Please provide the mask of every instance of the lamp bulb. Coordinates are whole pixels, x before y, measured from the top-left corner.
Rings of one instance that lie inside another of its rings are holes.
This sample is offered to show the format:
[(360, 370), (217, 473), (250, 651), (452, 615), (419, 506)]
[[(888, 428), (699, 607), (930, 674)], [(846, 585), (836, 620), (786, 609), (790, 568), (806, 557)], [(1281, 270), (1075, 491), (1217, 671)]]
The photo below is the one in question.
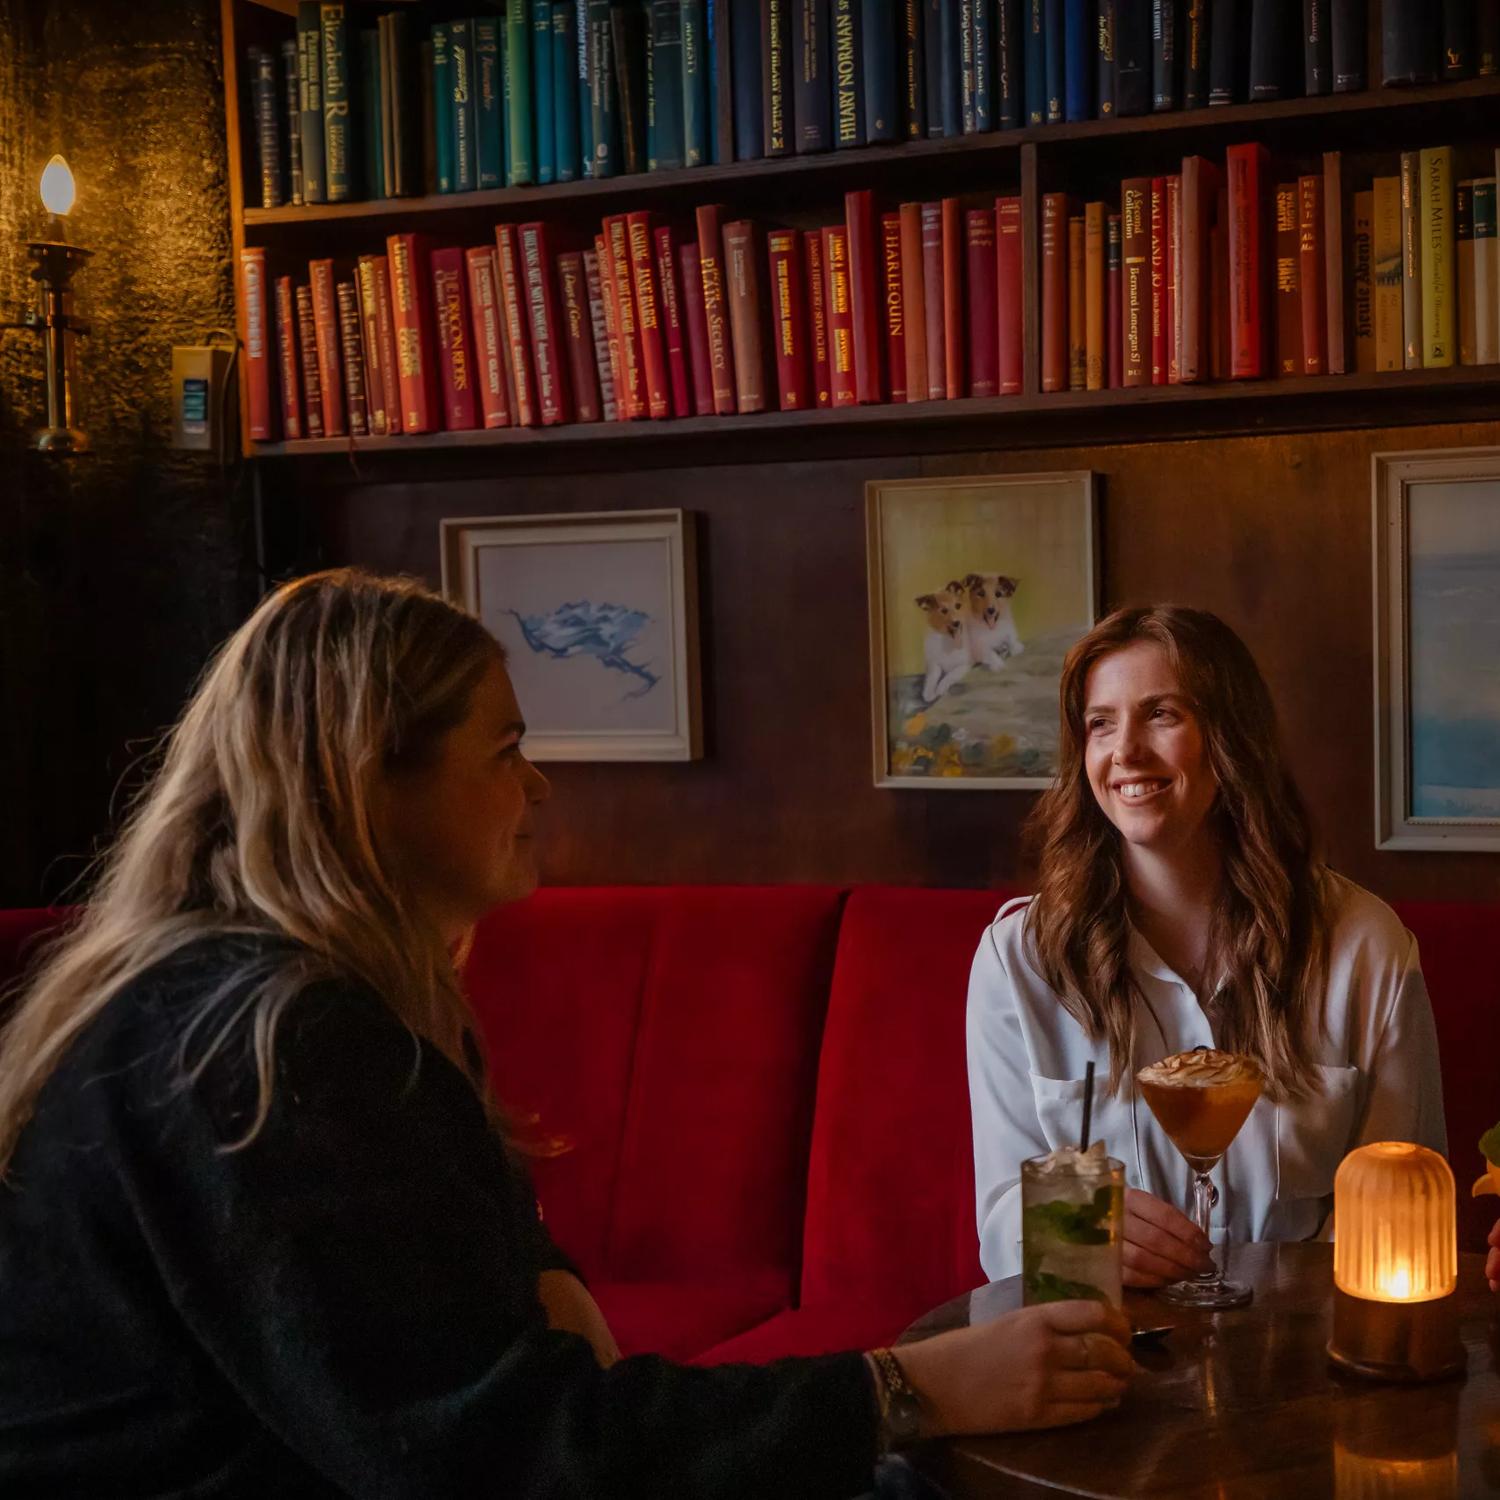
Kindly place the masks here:
[(64, 218), (74, 206), (76, 193), (74, 179), (65, 159), (59, 154), (53, 156), (46, 165), (40, 178), (40, 193), (43, 204), (49, 213)]

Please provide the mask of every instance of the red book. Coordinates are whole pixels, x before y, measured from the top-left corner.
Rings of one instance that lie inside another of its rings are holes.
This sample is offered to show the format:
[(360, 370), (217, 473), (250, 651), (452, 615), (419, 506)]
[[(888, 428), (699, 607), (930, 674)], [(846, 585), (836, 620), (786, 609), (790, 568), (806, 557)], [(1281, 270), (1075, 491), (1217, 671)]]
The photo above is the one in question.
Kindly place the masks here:
[(963, 273), (964, 252), (961, 207), (956, 196), (941, 200), (941, 232), (942, 238), (944, 383), (946, 399), (961, 399), (965, 394), (965, 362), (964, 339), (965, 327)]
[(1198, 383), (1210, 375), (1211, 287), (1210, 249), (1220, 181), (1219, 169), (1200, 155), (1183, 158), (1181, 180), (1182, 240), (1180, 249), (1179, 280), (1182, 333), (1179, 378), (1184, 383)]
[(306, 414), (306, 434), (310, 439), (324, 436), (322, 409), (321, 377), (317, 359), (314, 312), (310, 285), (303, 283), (295, 287), (296, 326), (299, 357)]
[(421, 234), (406, 233), (390, 235), (387, 240), (393, 322), (395, 327), (402, 430), (407, 433), (425, 433), (438, 430), (440, 423), (440, 377), (438, 372), (427, 241)]
[(968, 391), (972, 396), (993, 396), (999, 391), (998, 360), (997, 264), (995, 217), (993, 210), (973, 209), (966, 213), (967, 286), (968, 290)]
[(1043, 194), (1041, 244), (1042, 278), (1042, 391), (1049, 392), (1066, 390), (1068, 383), (1068, 348), (1067, 241), (1068, 197), (1064, 192)]
[(1227, 152), (1228, 204), (1228, 265), (1230, 378), (1261, 378), (1267, 374), (1266, 345), (1269, 321), (1264, 312), (1266, 258), (1266, 206), (1269, 154), (1263, 145), (1253, 143), (1230, 146)]
[(651, 415), (634, 287), (627, 216), (616, 215), (605, 218), (603, 225), (615, 285), (614, 306), (619, 329), (620, 367), (621, 383), (619, 395), (627, 421), (644, 418)]
[(1150, 283), (1152, 296), (1150, 329), (1151, 339), (1151, 385), (1167, 384), (1166, 228), (1166, 178), (1158, 177), (1151, 180), (1150, 237)]
[(597, 249), (583, 252), (585, 279), (591, 321), (593, 349), (597, 374), (602, 419), (607, 422), (619, 420), (610, 350), (610, 339), (603, 292), (603, 285), (599, 270), (599, 255)]
[(947, 390), (944, 322), (945, 290), (942, 220), (942, 205), (937, 202), (921, 204), (921, 216), (925, 338), (928, 379), (928, 399), (946, 399)]
[(715, 404), (707, 319), (704, 298), (704, 286), (699, 249), (695, 240), (689, 240), (676, 247), (689, 356), (688, 363), (692, 381), (693, 411), (697, 416), (714, 415)]
[(1151, 235), (1150, 231), (1151, 179), (1135, 178), (1122, 182), (1122, 384), (1128, 388), (1151, 384), (1151, 354), (1152, 296), (1150, 270)]
[(1301, 262), (1298, 243), (1297, 183), (1289, 181), (1277, 184), (1274, 190), (1274, 233), (1275, 373), (1279, 376), (1299, 376), (1303, 371), (1301, 293)]
[[(922, 246), (922, 206), (918, 203), (905, 203), (899, 209), (900, 260), (905, 338), (905, 398), (908, 402), (929, 400), (925, 317), (924, 260)], [(894, 368), (890, 372), (893, 386), (896, 378)]]
[(1167, 384), (1179, 384), (1182, 349), (1181, 253), (1182, 219), (1181, 175), (1173, 174), (1166, 179), (1166, 300)]
[(803, 236), (806, 261), (806, 289), (815, 399), (817, 408), (832, 407), (832, 392), (824, 237), (822, 231), (810, 231)]
[(999, 392), (1004, 395), (1021, 393), (1023, 380), (1023, 352), (1022, 201), (1020, 197), (1005, 197), (996, 201), (996, 291)]
[[(272, 390), (272, 345), (270, 340), (265, 247), (247, 247), (241, 251), (240, 263), (242, 303), (245, 319), (245, 358), (248, 398), (249, 434), (256, 441), (269, 441), (275, 437)], [(331, 262), (323, 262), (329, 269), (329, 288), (331, 297)]]
[(475, 392), (475, 377), (464, 258), (464, 251), (459, 247), (443, 247), (433, 251), (430, 258), (439, 367), (442, 379), (444, 426), (446, 430), (471, 430), (479, 425)]
[(575, 419), (582, 423), (599, 422), (601, 413), (598, 389), (592, 324), (583, 254), (577, 251), (560, 254), (556, 260), (557, 281), (560, 294), (562, 331)]
[(1215, 218), (1210, 244), (1211, 288), (1211, 325), (1209, 343), (1210, 368), (1213, 380), (1227, 380), (1230, 376), (1229, 232), (1228, 182), (1221, 182), (1218, 191)]
[(379, 335), (375, 287), (376, 277), (376, 257), (365, 255), (359, 257), (356, 269), (356, 286), (361, 330), (369, 429), (373, 435), (384, 436), (390, 432), (386, 392), (386, 367), (383, 361)]
[(655, 249), (649, 213), (643, 211), (626, 214), (626, 231), (637, 325), (639, 334), (648, 417), (662, 419), (672, 416), (672, 401), (655, 268)]
[(354, 281), (340, 281), (334, 286), (349, 432), (353, 436), (363, 437), (369, 434), (368, 413), (358, 298)]
[(878, 310), (878, 257), (873, 220), (873, 194), (868, 188), (845, 193), (845, 218), (848, 237), (849, 274), (852, 306), (856, 393), (859, 404), (879, 403), (883, 398), (881, 363), (882, 324)]
[(571, 421), (572, 407), (563, 344), (564, 335), (559, 316), (552, 274), (553, 260), (546, 226), (538, 221), (520, 225), (519, 235), (525, 284), (526, 303), (541, 423), (545, 426), (557, 425)]
[(615, 420), (628, 421), (624, 404), (623, 361), (621, 350), (619, 317), (616, 302), (617, 293), (612, 258), (605, 237), (600, 235), (595, 237), (595, 256), (598, 272), (600, 298), (606, 330), (606, 347), (610, 369), (610, 387), (614, 393)]
[(813, 405), (808, 369), (806, 302), (803, 285), (803, 261), (798, 230), (786, 229), (769, 232), (767, 239), (767, 252), (770, 280), (779, 403), (782, 410), (801, 410)]
[(886, 358), (885, 367), (889, 373), (889, 397), (891, 401), (905, 403), (908, 399), (905, 317), (902, 278), (901, 223), (899, 214), (893, 213), (881, 217), (882, 303)]
[(1108, 369), (1107, 382), (1109, 389), (1120, 388), (1123, 382), (1122, 299), (1122, 248), (1121, 215), (1109, 213), (1106, 218), (1106, 340)]
[(661, 322), (666, 348), (673, 417), (686, 417), (693, 414), (689, 374), (689, 353), (676, 254), (675, 235), (670, 225), (655, 228), (654, 239)]
[(472, 330), (473, 368), (482, 426), (487, 429), (507, 427), (511, 421), (507, 386), (504, 374), (506, 355), (496, 250), (491, 245), (469, 248), (465, 253)]
[(1313, 375), (1326, 373), (1327, 316), (1325, 290), (1323, 179), (1321, 175), (1306, 175), (1298, 179), (1298, 238), (1300, 269), (1303, 373)]
[(741, 414), (766, 410), (766, 385), (764, 355), (761, 335), (763, 306), (756, 268), (757, 262), (755, 227), (751, 221), (739, 220), (723, 226), (723, 244), (728, 310), (734, 356), (737, 408)]
[(1345, 318), (1345, 252), (1344, 197), (1341, 150), (1323, 152), (1324, 266), (1324, 298), (1326, 305), (1326, 372), (1332, 374), (1349, 373)]
[(341, 350), (332, 259), (320, 259), (309, 263), (314, 316), (314, 327), (322, 392), (325, 435), (331, 437), (347, 435)]
[(725, 290), (722, 237), (720, 225), (722, 205), (698, 205), (695, 215), (707, 330), (710, 367), (715, 413), (721, 415), (732, 414), (736, 411), (735, 367)]
[(853, 320), (849, 279), (847, 230), (842, 224), (822, 229), (826, 270), (826, 299), (829, 333), (832, 406), (841, 407), (856, 404), (853, 340)]
[(291, 278), (285, 275), (275, 281), (275, 308), (278, 358), (281, 391), (283, 435), (289, 439), (300, 439), (303, 435), (299, 396), (298, 359), (294, 298)]
[(525, 427), (536, 426), (538, 421), (538, 403), (529, 337), (524, 269), (521, 256), (517, 226), (510, 224), (497, 224), (495, 231), (505, 349), (510, 375), (509, 386), (513, 423)]

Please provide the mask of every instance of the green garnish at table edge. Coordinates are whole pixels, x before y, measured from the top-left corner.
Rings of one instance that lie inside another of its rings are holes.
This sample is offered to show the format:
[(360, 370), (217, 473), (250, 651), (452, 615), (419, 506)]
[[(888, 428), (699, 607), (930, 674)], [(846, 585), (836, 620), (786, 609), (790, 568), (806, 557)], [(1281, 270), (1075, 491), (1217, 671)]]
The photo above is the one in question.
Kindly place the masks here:
[(1073, 1300), (1097, 1300), (1105, 1302), (1109, 1300), (1104, 1292), (1091, 1284), (1067, 1280), (1050, 1273), (1028, 1271), (1024, 1279), (1031, 1303), (1040, 1303)]
[(1500, 1196), (1500, 1123), (1481, 1135), (1478, 1145), (1487, 1163), (1487, 1171), (1475, 1183), (1472, 1190), (1473, 1198), (1488, 1195)]

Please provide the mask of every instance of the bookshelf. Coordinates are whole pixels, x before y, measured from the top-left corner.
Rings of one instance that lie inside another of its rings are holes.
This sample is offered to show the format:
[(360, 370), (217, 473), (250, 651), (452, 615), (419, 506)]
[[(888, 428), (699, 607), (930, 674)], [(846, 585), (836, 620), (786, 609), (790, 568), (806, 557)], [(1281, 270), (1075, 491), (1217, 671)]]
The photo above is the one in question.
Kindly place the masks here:
[(1132, 172), (1161, 171), (1185, 151), (1216, 153), (1239, 141), (1259, 140), (1278, 153), (1308, 159), (1337, 148), (1360, 162), (1414, 145), (1451, 141), (1500, 143), (1500, 77), (1154, 114), (532, 187), (264, 209), (245, 205), (243, 165), (254, 144), (241, 102), (245, 46), (285, 27), (295, 0), (221, 0), (234, 255), (253, 245), (288, 263), (367, 250), (396, 226), (458, 241), (483, 240), (497, 220), (533, 216), (580, 227), (626, 207), (678, 214), (709, 200), (799, 227), (840, 216), (844, 191), (869, 186), (885, 201), (953, 194), (992, 203), (998, 191), (1022, 198), (1023, 389), (1020, 395), (666, 420), (245, 443), (245, 454), (276, 461), (349, 462), (396, 474), (409, 454), (420, 464), (473, 465), (491, 448), (520, 463), (627, 461), (648, 467), (688, 460), (730, 464), (764, 458), (768, 439), (788, 458), (992, 447), (1032, 447), (1312, 430), (1489, 417), (1500, 407), (1500, 365), (1105, 390), (1042, 392), (1040, 370), (1040, 195), (1053, 187), (1096, 191)]

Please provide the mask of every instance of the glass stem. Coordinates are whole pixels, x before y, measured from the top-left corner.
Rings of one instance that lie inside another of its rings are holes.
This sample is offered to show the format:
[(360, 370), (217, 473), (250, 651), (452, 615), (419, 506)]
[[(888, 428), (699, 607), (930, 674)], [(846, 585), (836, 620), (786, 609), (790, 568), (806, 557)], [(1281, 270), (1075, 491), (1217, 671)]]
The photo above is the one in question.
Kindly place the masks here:
[[(1208, 1174), (1200, 1171), (1195, 1171), (1194, 1182), (1194, 1217), (1197, 1227), (1212, 1244), (1211, 1227), (1211, 1210), (1217, 1199), (1217, 1192)], [(1201, 1283), (1210, 1284), (1217, 1283), (1219, 1274), (1216, 1264), (1211, 1270), (1199, 1274), (1193, 1279)]]

